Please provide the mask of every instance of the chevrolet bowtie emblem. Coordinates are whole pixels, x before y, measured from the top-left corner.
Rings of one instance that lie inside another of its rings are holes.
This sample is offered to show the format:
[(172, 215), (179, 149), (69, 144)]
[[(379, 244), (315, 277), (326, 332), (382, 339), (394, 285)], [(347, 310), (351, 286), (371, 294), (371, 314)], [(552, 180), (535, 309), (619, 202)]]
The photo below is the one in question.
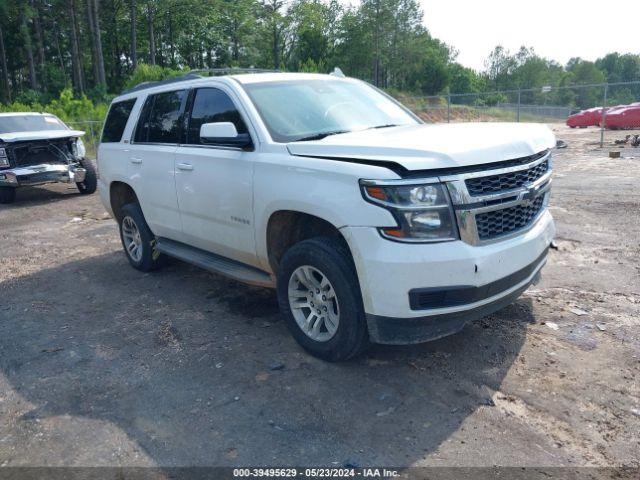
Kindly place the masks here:
[(527, 206), (532, 203), (535, 198), (536, 198), (537, 190), (535, 187), (528, 187), (526, 191), (521, 194), (521, 199), (522, 205)]

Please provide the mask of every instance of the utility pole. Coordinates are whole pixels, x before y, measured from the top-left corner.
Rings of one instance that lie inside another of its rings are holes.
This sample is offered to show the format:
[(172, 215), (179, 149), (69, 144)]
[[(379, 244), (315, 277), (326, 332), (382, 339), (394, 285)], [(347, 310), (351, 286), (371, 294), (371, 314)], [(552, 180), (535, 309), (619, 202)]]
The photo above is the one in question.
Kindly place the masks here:
[(608, 93), (608, 84), (605, 84), (604, 88), (603, 107), (602, 112), (601, 129), (600, 148), (604, 147), (605, 124), (606, 118), (607, 101)]

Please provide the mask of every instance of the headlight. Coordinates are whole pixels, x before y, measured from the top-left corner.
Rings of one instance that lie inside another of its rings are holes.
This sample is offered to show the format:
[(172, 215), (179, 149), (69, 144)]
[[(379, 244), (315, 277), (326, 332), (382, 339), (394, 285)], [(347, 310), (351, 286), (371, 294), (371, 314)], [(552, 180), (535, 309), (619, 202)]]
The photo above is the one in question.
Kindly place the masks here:
[(364, 197), (368, 201), (386, 208), (392, 212), (398, 223), (397, 227), (379, 229), (383, 236), (399, 241), (412, 242), (432, 242), (454, 240), (459, 238), (451, 204), (447, 190), (442, 183), (416, 184), (395, 184), (391, 182), (384, 184), (375, 181), (361, 180), (361, 184)]
[(7, 154), (5, 148), (0, 148), (0, 168), (9, 166), (9, 163)]
[(73, 153), (79, 158), (84, 158), (86, 154), (86, 149), (84, 144), (81, 138), (77, 138), (75, 142), (74, 152)]

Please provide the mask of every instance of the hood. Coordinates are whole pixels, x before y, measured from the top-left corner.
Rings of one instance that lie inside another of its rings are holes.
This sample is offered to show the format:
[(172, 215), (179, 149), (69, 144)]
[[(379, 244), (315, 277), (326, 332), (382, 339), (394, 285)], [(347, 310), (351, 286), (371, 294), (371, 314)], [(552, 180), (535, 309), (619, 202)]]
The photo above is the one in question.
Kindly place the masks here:
[(506, 123), (466, 123), (458, 124), (416, 125), (366, 130), (330, 136), (318, 141), (293, 142), (286, 145), (291, 155), (342, 159), (365, 160), (369, 162), (394, 162), (409, 170), (451, 168), (476, 165), (530, 156), (555, 146), (555, 136), (546, 125), (538, 124)]
[(82, 137), (86, 132), (77, 130), (59, 129), (61, 130), (52, 130), (30, 131), (20, 132), (0, 133), (0, 140), (7, 143), (22, 141), (49, 140), (66, 138), (67, 137)]

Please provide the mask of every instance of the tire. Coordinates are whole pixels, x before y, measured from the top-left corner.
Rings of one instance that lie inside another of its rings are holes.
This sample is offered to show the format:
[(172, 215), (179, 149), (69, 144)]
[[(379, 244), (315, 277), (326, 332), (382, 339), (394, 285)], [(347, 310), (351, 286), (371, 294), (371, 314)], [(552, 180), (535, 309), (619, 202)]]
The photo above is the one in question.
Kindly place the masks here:
[[(369, 338), (359, 284), (354, 264), (347, 247), (340, 240), (329, 237), (316, 237), (296, 244), (288, 250), (282, 258), (277, 279), (277, 289), (279, 305), (287, 326), (296, 341), (310, 354), (324, 360), (334, 362), (348, 359), (357, 356), (369, 347)], [(323, 277), (329, 282), (321, 290), (314, 287), (317, 297), (297, 278), (304, 270), (307, 282), (317, 286), (324, 281)], [(310, 325), (320, 326), (316, 334), (317, 338), (313, 338), (303, 330), (299, 323), (304, 323), (305, 316)], [(295, 285), (294, 291), (299, 292), (293, 296), (301, 304), (307, 302), (305, 307), (292, 308), (290, 297), (290, 285)], [(314, 305), (313, 309), (322, 312), (320, 316), (313, 313), (310, 305)], [(309, 271), (315, 281), (307, 279)], [(330, 298), (325, 303), (325, 291)]]
[(0, 204), (9, 204), (14, 202), (15, 201), (16, 193), (16, 188), (12, 187), (0, 187)]
[(96, 191), (97, 187), (97, 177), (96, 170), (93, 164), (90, 160), (85, 159), (81, 163), (82, 167), (86, 170), (85, 178), (83, 182), (77, 182), (76, 184), (78, 189), (81, 194), (86, 195), (92, 194)]
[[(131, 203), (122, 206), (122, 212), (118, 221), (120, 232), (120, 236), (125, 254), (130, 264), (136, 269), (145, 272), (152, 271), (162, 267), (166, 262), (166, 256), (158, 252), (155, 248), (156, 239), (147, 224), (141, 209), (138, 203)], [(132, 242), (135, 244), (135, 248), (129, 248)]]

